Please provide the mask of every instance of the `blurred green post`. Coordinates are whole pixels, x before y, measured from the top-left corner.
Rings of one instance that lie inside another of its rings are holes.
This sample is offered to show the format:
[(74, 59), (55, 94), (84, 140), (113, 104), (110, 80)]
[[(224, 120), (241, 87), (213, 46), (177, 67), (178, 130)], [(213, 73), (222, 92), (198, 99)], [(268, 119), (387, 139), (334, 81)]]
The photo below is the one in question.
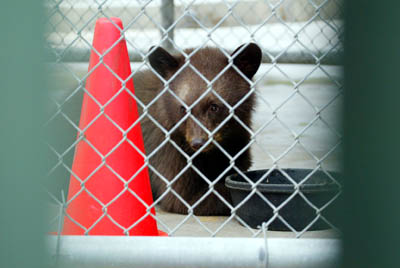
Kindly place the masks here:
[(345, 149), (345, 170), (346, 174), (345, 189), (345, 202), (342, 207), (344, 235), (344, 267), (353, 268), (361, 267), (366, 268), (370, 267), (379, 268), (400, 267), (400, 123), (400, 2), (395, 0), (387, 1), (375, 1), (352, 0), (344, 1), (346, 26), (345, 33), (345, 112), (344, 125)]
[(43, 31), (44, 9), (42, 1), (19, 1), (7, 0), (1, 2), (0, 13), (0, 267), (4, 268), (23, 267), (45, 267), (43, 260), (44, 255), (43, 242), (45, 229), (44, 222), (44, 206), (41, 199), (45, 196), (42, 191), (42, 180), (44, 173), (43, 138), (40, 134), (44, 120), (43, 115), (43, 105), (46, 93), (43, 72)]

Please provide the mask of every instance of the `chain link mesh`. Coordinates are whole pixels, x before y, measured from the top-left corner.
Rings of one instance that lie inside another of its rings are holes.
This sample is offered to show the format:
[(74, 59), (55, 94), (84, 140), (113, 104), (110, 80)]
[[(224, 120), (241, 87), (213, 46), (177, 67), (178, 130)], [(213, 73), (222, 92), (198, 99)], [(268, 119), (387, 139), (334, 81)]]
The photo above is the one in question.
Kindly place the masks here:
[[(97, 0), (47, 0), (46, 5), (48, 26), (46, 35), (51, 79), (49, 118), (45, 125), (53, 134), (47, 142), (50, 158), (47, 190), (55, 216), (51, 221), (59, 232), (64, 215), (83, 229), (87, 235), (99, 221), (106, 217), (127, 234), (141, 219), (128, 228), (123, 227), (107, 213), (107, 208), (123, 194), (128, 192), (140, 201), (148, 212), (142, 219), (148, 216), (154, 217), (161, 229), (172, 235), (225, 236), (244, 236), (263, 237), (263, 230), (251, 228), (237, 213), (238, 209), (253, 196), (257, 196), (272, 208), (273, 216), (263, 225), (267, 227), (277, 218), (297, 237), (306, 236), (307, 232), (316, 221), (321, 220), (334, 230), (338, 231), (333, 223), (323, 215), (340, 195), (341, 184), (333, 171), (340, 171), (341, 137), (339, 114), (342, 98), (341, 68), (337, 60), (342, 51), (341, 1), (326, 0), (206, 1)], [(110, 18), (115, 16), (121, 18), (125, 24), (120, 36), (126, 40), (132, 65), (132, 75), (124, 81), (101, 60), (112, 48), (102, 53), (95, 51), (100, 57), (100, 63), (87, 73), (87, 63), (92, 47), (91, 43), (96, 19), (102, 17)], [(249, 93), (233, 106), (228, 103), (214, 89), (215, 83), (230, 68), (242, 73), (232, 62), (231, 51), (246, 42), (254, 42), (261, 47), (263, 54), (262, 64), (252, 82), (241, 74), (251, 85)], [(127, 131), (117, 124), (103, 110), (122, 92), (128, 92), (143, 112), (130, 129), (144, 120), (149, 120), (165, 134), (165, 140), (146, 156), (126, 136)], [(145, 168), (156, 174), (166, 185), (166, 192), (154, 200), (154, 204), (149, 206), (133, 191), (126, 187), (106, 204), (102, 202), (84, 186), (97, 171), (105, 167), (125, 184), (133, 180), (137, 174)], [(85, 87), (85, 81), (99, 65), (105, 66), (123, 85), (116, 95), (104, 104), (99, 103)], [(105, 161), (123, 142), (127, 142), (145, 158), (145, 164), (127, 182)], [(83, 134), (101, 116), (105, 117), (125, 136), (106, 154), (102, 154)], [(193, 55), (206, 46), (216, 47), (231, 61), (212, 81), (207, 78), (189, 62)], [(152, 46), (163, 46), (171, 51), (182, 54), (186, 59), (185, 63), (168, 81), (160, 76), (147, 61)], [(184, 68), (189, 68), (208, 85), (202, 96), (189, 106), (170, 87), (171, 81), (181, 73)], [(170, 144), (186, 158), (187, 164), (172, 181), (164, 177), (148, 160), (166, 144)], [(211, 143), (225, 154), (231, 164), (215, 180), (211, 180), (193, 165), (193, 159)], [(138, 73), (149, 68), (164, 84), (163, 90), (151, 101), (147, 103), (130, 93), (125, 86), (126, 82)], [(164, 94), (170, 94), (186, 109), (185, 114), (172, 129), (165, 129), (148, 111)], [(210, 92), (229, 110), (229, 115), (211, 132), (191, 111)], [(171, 134), (182, 124), (189, 119), (199, 125), (209, 138), (195, 154), (189, 155), (171, 138)], [(193, 169), (209, 186), (209, 190), (193, 205), (188, 204), (171, 186), (187, 169)], [(103, 215), (88, 228), (66, 213), (67, 206), (83, 192), (88, 193), (103, 209)], [(250, 134), (252, 140), (236, 155), (230, 155), (213, 136), (230, 120), (234, 120)], [(213, 188), (232, 169), (240, 175), (251, 185), (251, 190), (245, 199), (235, 206), (226, 200)], [(315, 205), (302, 191), (302, 186), (317, 171), (324, 172), (339, 189), (326, 203)], [(294, 187), (294, 192), (278, 207), (259, 190), (260, 182), (275, 170), (280, 171)], [(79, 178), (71, 168), (76, 145), (83, 139), (103, 161), (87, 178)], [(296, 230), (279, 212), (298, 196), (315, 211), (315, 217), (304, 229)], [(208, 217), (196, 216), (192, 211), (210, 194), (216, 195), (231, 211), (231, 215), (226, 217)], [(267, 173), (255, 183), (234, 164), (239, 155), (250, 147), (253, 157), (253, 163), (250, 170), (269, 169)], [(99, 114), (83, 129), (79, 129), (79, 117), (83, 93), (87, 95), (101, 108)], [(249, 128), (234, 112), (253, 92), (256, 96), (253, 128)], [(178, 215), (162, 211), (158, 206), (167, 193), (171, 193), (187, 207), (188, 215)], [(70, 201), (64, 197), (71, 174), (83, 187)], [(300, 182), (296, 181), (286, 172), (286, 168), (309, 168), (310, 172)], [(158, 212), (155, 216), (149, 212), (154, 206)], [(183, 50), (190, 47), (195, 49), (189, 52)]]

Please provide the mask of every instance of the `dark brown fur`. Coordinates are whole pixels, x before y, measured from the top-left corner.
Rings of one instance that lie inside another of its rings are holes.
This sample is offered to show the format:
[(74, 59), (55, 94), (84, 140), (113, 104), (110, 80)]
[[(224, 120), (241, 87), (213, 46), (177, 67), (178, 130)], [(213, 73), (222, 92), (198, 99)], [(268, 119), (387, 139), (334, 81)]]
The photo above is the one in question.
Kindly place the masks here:
[[(167, 211), (184, 214), (190, 212), (190, 206), (194, 205), (193, 210), (195, 215), (230, 215), (230, 208), (220, 200), (225, 199), (227, 203), (231, 202), (230, 194), (224, 184), (224, 177), (236, 171), (230, 167), (230, 159), (219, 148), (212, 143), (206, 145), (208, 134), (192, 119), (188, 118), (182, 122), (179, 121), (186, 115), (186, 107), (175, 98), (170, 92), (166, 91), (149, 107), (148, 114), (163, 127), (165, 131), (161, 130), (152, 120), (147, 117), (141, 122), (147, 156), (150, 156), (150, 175), (154, 198)], [(247, 127), (251, 129), (251, 116), (254, 105), (254, 94), (247, 95), (251, 85), (232, 68), (228, 68), (213, 84), (213, 88), (229, 105), (233, 106), (245, 97), (245, 101), (235, 108), (234, 113)], [(235, 167), (243, 171), (247, 170), (251, 164), (250, 150), (247, 146), (250, 140), (250, 133), (238, 122), (232, 118), (212, 137), (234, 160)], [(210, 131), (214, 130), (229, 114), (229, 110), (218, 97), (211, 93), (207, 93), (191, 110), (191, 114)], [(180, 72), (169, 84), (169, 88), (177, 95), (183, 97), (182, 101), (188, 106), (197, 100), (207, 89), (207, 83), (189, 67), (185, 67)], [(228, 65), (228, 58), (216, 48), (203, 48), (190, 57), (190, 64), (194, 67), (207, 79), (211, 81)], [(134, 77), (136, 94), (146, 105), (156, 98), (164, 89), (164, 83), (152, 71), (146, 71), (138, 74)], [(172, 58), (164, 49), (156, 48), (150, 58), (150, 63), (164, 79), (169, 80), (185, 62), (185, 58), (181, 54)], [(235, 64), (250, 80), (258, 68), (261, 55), (257, 46), (250, 43), (251, 52), (247, 47), (247, 54), (241, 53)], [(172, 130), (169, 142), (165, 142), (167, 136), (164, 132)], [(187, 157), (197, 154), (192, 161), (192, 168)], [(203, 147), (197, 150), (196, 141)], [(165, 181), (158, 174), (165, 176)], [(187, 54), (194, 50), (186, 50)], [(213, 193), (212, 189), (219, 194)], [(185, 153), (186, 157), (180, 151)]]

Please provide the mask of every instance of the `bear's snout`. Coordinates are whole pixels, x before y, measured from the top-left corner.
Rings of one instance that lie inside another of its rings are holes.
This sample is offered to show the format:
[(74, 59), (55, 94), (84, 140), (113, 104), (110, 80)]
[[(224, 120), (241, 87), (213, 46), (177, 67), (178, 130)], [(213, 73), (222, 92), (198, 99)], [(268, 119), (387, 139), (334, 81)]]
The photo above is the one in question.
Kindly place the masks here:
[(204, 139), (200, 138), (196, 138), (194, 139), (190, 142), (190, 146), (195, 150), (197, 150), (204, 145), (206, 141)]

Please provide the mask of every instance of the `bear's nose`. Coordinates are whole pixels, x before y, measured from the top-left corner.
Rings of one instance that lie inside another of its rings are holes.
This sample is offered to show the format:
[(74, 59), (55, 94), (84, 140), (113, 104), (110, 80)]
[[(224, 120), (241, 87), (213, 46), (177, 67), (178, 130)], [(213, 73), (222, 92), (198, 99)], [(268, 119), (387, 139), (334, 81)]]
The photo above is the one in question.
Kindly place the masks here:
[(203, 144), (204, 146), (205, 140), (200, 138), (196, 138), (192, 140), (190, 144), (193, 149), (198, 150)]

